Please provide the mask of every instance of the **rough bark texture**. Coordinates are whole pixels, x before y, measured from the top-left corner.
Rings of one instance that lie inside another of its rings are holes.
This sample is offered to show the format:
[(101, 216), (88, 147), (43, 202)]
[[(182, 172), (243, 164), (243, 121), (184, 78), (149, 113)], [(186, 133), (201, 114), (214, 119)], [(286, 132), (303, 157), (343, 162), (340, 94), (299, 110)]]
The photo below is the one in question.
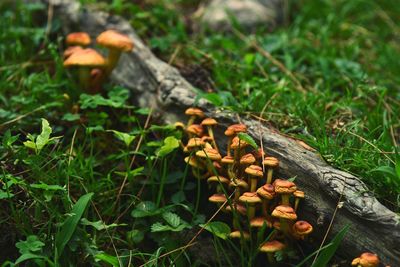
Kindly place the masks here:
[[(257, 141), (262, 136), (263, 145), (267, 153), (278, 158), (281, 162), (279, 174), (284, 177), (291, 177), (296, 176), (296, 183), (306, 194), (306, 198), (301, 207), (301, 218), (309, 221), (316, 227), (312, 238), (320, 243), (327, 229), (341, 194), (343, 205), (337, 212), (329, 239), (346, 225), (350, 223), (351, 228), (348, 232), (337, 253), (340, 258), (351, 259), (365, 251), (371, 251), (378, 254), (384, 263), (396, 267), (400, 262), (400, 233), (399, 216), (383, 206), (357, 177), (329, 166), (318, 154), (301, 146), (296, 140), (284, 136), (253, 119), (244, 118), (242, 122), (249, 126), (249, 131)], [(119, 65), (112, 75), (112, 80), (132, 90), (138, 105), (145, 107), (153, 107), (165, 122), (173, 122), (182, 118), (182, 111), (193, 104), (196, 95), (191, 85), (181, 77), (177, 70), (155, 57), (135, 33), (128, 22), (124, 19), (101, 12), (84, 10), (73, 0), (53, 0), (55, 18), (62, 20), (64, 33), (79, 30), (88, 31), (93, 37), (106, 29), (115, 29), (128, 35), (134, 40), (136, 48), (131, 53), (122, 55)], [(219, 135), (225, 126), (237, 122), (235, 115), (220, 111), (203, 101), (199, 101), (196, 105), (207, 111), (208, 115), (213, 117), (222, 123)]]

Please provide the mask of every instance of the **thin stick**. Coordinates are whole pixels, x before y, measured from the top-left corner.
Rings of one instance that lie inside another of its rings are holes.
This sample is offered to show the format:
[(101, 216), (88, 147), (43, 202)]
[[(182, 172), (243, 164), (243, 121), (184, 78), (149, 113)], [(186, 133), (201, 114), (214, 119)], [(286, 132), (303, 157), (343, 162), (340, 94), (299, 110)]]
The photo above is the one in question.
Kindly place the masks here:
[(70, 152), (69, 150), (68, 161), (68, 166), (67, 183), (67, 189), (68, 197), (70, 197), (70, 178), (69, 169), (72, 158), (72, 156), (73, 148), (77, 132), (78, 128), (77, 127), (74, 131), (73, 136), (71, 141)]

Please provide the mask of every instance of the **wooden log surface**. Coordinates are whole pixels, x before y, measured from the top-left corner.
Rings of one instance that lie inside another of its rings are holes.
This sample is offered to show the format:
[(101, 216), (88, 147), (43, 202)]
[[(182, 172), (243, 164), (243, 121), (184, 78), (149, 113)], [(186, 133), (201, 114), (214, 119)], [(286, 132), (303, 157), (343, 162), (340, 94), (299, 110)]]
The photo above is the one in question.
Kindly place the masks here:
[[(279, 175), (286, 178), (291, 177), (296, 177), (296, 183), (301, 190), (305, 191), (306, 197), (301, 207), (300, 218), (307, 220), (314, 226), (315, 232), (311, 235), (318, 245), (321, 242), (331, 220), (341, 195), (341, 207), (337, 210), (328, 239), (332, 237), (346, 225), (351, 227), (336, 253), (338, 257), (349, 260), (366, 251), (370, 251), (379, 255), (385, 265), (400, 266), (400, 234), (399, 215), (391, 211), (380, 203), (372, 194), (361, 180), (353, 175), (329, 166), (319, 154), (302, 146), (297, 140), (285, 136), (254, 119), (248, 118), (242, 118), (242, 122), (248, 126), (250, 135), (259, 141), (262, 136), (262, 143), (267, 154), (277, 157), (281, 161)], [(78, 3), (72, 0), (51, 0), (55, 18), (61, 21), (64, 33), (75, 31), (87, 31), (93, 38), (106, 29), (114, 29), (126, 34), (135, 41), (135, 49), (130, 53), (123, 55), (117, 68), (113, 73), (112, 78), (114, 82), (122, 85), (131, 90), (138, 105), (142, 107), (151, 107), (162, 120), (167, 123), (183, 120), (183, 111), (194, 104), (196, 94), (193, 88), (179, 73), (176, 69), (155, 57), (138, 36), (127, 21), (117, 16), (113, 16), (106, 13), (82, 8)], [(219, 110), (201, 99), (196, 105), (205, 110), (208, 115), (217, 119), (221, 124), (217, 137), (222, 137), (222, 129), (230, 124), (237, 123), (237, 115)], [(37, 0), (47, 4), (49, 0)]]

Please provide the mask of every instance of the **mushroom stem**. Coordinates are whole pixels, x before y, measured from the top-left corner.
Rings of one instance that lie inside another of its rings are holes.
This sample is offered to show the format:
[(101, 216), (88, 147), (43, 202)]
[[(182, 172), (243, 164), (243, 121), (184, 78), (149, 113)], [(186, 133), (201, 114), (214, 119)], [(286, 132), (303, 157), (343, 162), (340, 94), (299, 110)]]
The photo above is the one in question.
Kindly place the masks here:
[(280, 218), (280, 223), (281, 231), (287, 236), (288, 236), (290, 232), (290, 228), (288, 223), (286, 219)]
[(255, 216), (255, 212), (256, 208), (255, 205), (250, 204), (248, 207), (248, 219), (250, 220), (254, 218)]
[(275, 264), (276, 262), (274, 256), (275, 255), (271, 252), (270, 252), (268, 253), (267, 254), (268, 262), (271, 264)]
[(268, 217), (268, 206), (269, 200), (267, 199), (262, 199), (262, 212), (263, 216)]
[(250, 182), (250, 192), (255, 192), (257, 187), (257, 178), (255, 177), (249, 176)]
[(268, 168), (267, 173), (267, 177), (266, 184), (271, 184), (272, 182), (273, 174), (273, 170), (272, 168)]
[(227, 146), (227, 156), (231, 156), (231, 149), (230, 147), (232, 142), (233, 136), (229, 136)]
[(290, 206), (289, 197), (291, 195), (287, 194), (282, 194), (282, 205), (285, 205)]
[(194, 122), (196, 118), (196, 116), (195, 115), (191, 115), (187, 123), (187, 127), (192, 125)]
[(116, 66), (119, 60), (121, 53), (121, 51), (116, 49), (111, 49), (110, 47), (108, 54), (107, 62), (106, 73), (109, 75)]
[(239, 202), (239, 198), (241, 194), (240, 191), (239, 187), (236, 187), (235, 190), (235, 194), (234, 199), (236, 204), (237, 202), (238, 200)]
[(88, 90), (90, 86), (91, 71), (90, 68), (86, 67), (80, 67), (78, 71), (79, 79), (79, 83), (82, 89), (84, 90)]
[(228, 167), (228, 171), (227, 169), (228, 175), (228, 177), (233, 181), (237, 180), (236, 179), (235, 172), (234, 174), (233, 168), (233, 164), (229, 164)]
[(300, 200), (300, 198), (295, 198), (294, 210), (297, 211)]

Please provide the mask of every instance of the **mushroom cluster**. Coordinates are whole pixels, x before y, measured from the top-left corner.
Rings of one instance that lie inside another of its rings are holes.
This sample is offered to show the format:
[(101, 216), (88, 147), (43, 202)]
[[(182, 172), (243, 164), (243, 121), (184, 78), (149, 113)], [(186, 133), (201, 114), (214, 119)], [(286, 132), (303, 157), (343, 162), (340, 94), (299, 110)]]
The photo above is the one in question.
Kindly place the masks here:
[(288, 180), (275, 178), (276, 170), (279, 166), (279, 160), (274, 157), (265, 155), (263, 150), (255, 149), (241, 137), (241, 133), (247, 133), (247, 127), (243, 124), (230, 125), (224, 132), (227, 138), (226, 156), (221, 155), (212, 129), (219, 124), (215, 119), (206, 117), (202, 110), (195, 108), (188, 108), (184, 113), (189, 116), (187, 124), (177, 123), (176, 126), (184, 130), (187, 134), (188, 139), (186, 145), (182, 145), (184, 152), (189, 154), (184, 161), (191, 166), (194, 177), (205, 181), (215, 190), (208, 200), (216, 204), (226, 212), (231, 212), (233, 219), (233, 231), (230, 235), (231, 238), (240, 238), (242, 242), (251, 238), (252, 234), (262, 228), (267, 229), (266, 234), (272, 236), (269, 240), (261, 245), (259, 251), (267, 253), (269, 261), (274, 261), (273, 253), (283, 250), (294, 239), (303, 240), (312, 232), (313, 228), (308, 222), (298, 219), (297, 212), (300, 200), (304, 198), (304, 192), (299, 190), (294, 182)]
[(130, 52), (133, 48), (133, 43), (129, 37), (113, 30), (107, 30), (99, 35), (96, 39), (97, 44), (108, 49), (108, 57), (106, 59), (94, 49), (89, 48), (85, 48), (91, 44), (91, 38), (86, 32), (75, 32), (67, 35), (66, 40), (67, 49), (65, 50), (63, 55), (65, 67), (73, 67), (78, 69), (79, 83), (82, 89), (94, 93), (98, 92), (100, 90), (102, 82), (108, 77), (117, 64), (120, 56), (122, 52)]

